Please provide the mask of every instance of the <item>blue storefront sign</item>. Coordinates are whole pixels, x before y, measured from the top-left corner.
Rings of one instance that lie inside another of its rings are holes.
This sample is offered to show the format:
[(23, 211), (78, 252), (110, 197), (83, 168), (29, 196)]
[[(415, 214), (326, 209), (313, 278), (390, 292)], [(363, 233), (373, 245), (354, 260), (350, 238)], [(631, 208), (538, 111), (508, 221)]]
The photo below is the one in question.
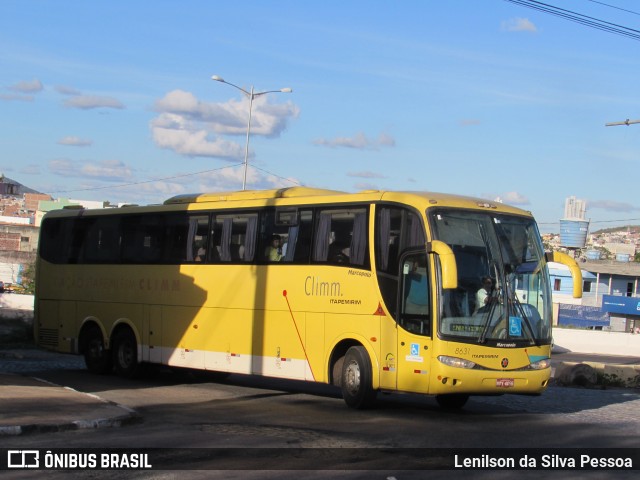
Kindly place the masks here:
[(558, 321), (558, 325), (581, 327), (605, 327), (610, 326), (610, 320), (608, 312), (604, 311), (597, 307), (585, 306), (579, 305), (559, 304)]
[(603, 295), (602, 310), (606, 312), (613, 313), (631, 315), (640, 315), (640, 298), (636, 297), (631, 297), (608, 295)]

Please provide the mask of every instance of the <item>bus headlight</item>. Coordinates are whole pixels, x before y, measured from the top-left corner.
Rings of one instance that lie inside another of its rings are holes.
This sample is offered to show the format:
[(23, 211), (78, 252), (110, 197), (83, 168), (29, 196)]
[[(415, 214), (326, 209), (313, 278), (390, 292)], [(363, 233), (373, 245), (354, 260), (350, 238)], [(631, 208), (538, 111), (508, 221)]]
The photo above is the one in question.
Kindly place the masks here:
[(549, 368), (551, 364), (551, 360), (547, 358), (536, 362), (531, 363), (529, 367), (532, 369), (536, 370), (540, 370), (544, 369)]
[(442, 355), (437, 357), (440, 362), (448, 366), (452, 367), (468, 369), (473, 369), (476, 365), (474, 362), (460, 358), (456, 357), (444, 356)]

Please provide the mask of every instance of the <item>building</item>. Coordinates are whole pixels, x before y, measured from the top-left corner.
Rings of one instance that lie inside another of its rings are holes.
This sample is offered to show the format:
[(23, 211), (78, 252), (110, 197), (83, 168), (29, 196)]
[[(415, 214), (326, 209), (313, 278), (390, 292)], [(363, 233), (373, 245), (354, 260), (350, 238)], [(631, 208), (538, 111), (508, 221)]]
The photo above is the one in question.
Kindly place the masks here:
[(583, 275), (583, 299), (572, 299), (573, 280), (567, 268), (562, 265), (554, 264), (550, 265), (551, 284), (553, 292), (554, 314), (558, 325), (569, 325), (619, 331), (629, 331), (640, 326), (640, 263), (607, 261), (587, 261), (580, 264)]

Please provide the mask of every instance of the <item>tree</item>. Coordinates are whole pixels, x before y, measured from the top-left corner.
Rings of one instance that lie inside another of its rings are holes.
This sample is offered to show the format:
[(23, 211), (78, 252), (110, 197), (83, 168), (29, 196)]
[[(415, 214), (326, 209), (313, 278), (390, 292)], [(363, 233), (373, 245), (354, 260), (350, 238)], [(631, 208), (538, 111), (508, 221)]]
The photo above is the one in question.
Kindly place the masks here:
[(35, 271), (36, 273), (35, 265), (35, 261), (25, 264), (22, 274), (22, 284), (25, 289), (25, 293), (30, 294), (34, 294), (35, 290)]

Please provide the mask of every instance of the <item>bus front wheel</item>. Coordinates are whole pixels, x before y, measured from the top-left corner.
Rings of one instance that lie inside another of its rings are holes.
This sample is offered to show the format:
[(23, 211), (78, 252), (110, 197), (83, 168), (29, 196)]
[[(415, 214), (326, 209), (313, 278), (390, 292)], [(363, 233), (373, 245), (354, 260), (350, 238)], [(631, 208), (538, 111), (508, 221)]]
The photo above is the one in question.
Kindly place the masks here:
[(137, 358), (137, 344), (135, 336), (129, 328), (120, 330), (116, 333), (112, 341), (113, 363), (117, 374), (123, 377), (131, 378), (136, 376), (140, 370), (140, 365)]
[(369, 407), (375, 399), (376, 393), (372, 386), (372, 367), (367, 353), (365, 348), (361, 346), (355, 346), (348, 349), (345, 355), (342, 367), (341, 384), (342, 394), (345, 401), (348, 406), (354, 408), (361, 409)]
[(83, 352), (85, 363), (89, 372), (96, 374), (106, 374), (112, 372), (112, 361), (110, 353), (104, 346), (104, 341), (101, 330), (96, 326), (89, 326), (83, 334)]

